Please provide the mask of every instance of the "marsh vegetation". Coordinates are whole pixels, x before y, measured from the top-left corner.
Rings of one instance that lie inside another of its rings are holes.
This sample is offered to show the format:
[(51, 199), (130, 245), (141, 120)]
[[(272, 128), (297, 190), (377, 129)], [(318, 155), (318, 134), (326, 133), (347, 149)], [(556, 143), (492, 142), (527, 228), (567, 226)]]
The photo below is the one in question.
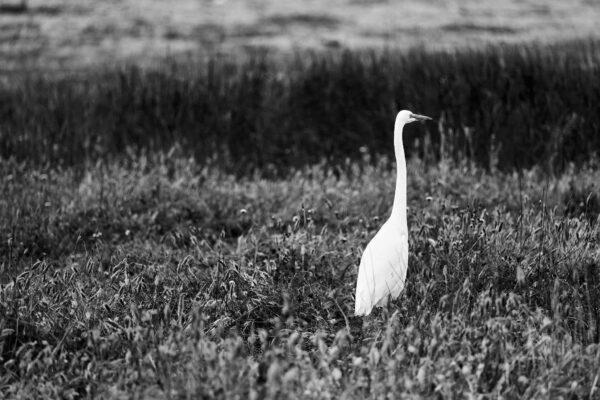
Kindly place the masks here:
[[(63, 77), (35, 75), (4, 82), (0, 98), (0, 396), (18, 398), (339, 398), (503, 396), (597, 398), (600, 366), (600, 175), (598, 171), (600, 82), (599, 45), (591, 40), (544, 47), (526, 45), (453, 52), (344, 52), (335, 56), (315, 54), (284, 61), (258, 57), (239, 64), (214, 60), (189, 67), (174, 65), (164, 69), (128, 68)], [(407, 127), (410, 252), (407, 288), (396, 302), (365, 319), (352, 317), (354, 284), (361, 250), (390, 211), (394, 184), (391, 140), (394, 114), (401, 107), (438, 117), (438, 124)]]

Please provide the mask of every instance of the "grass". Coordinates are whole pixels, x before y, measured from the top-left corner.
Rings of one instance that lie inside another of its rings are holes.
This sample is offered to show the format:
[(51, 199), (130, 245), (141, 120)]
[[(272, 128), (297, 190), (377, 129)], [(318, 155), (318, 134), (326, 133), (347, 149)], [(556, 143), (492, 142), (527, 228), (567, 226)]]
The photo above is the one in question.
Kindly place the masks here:
[(2, 161), (1, 258), (3, 283), (0, 287), (0, 396), (12, 398), (58, 397), (211, 398), (340, 398), (501, 396), (506, 397), (597, 397), (600, 365), (599, 200), (597, 165), (575, 168), (553, 177), (536, 168), (508, 174), (490, 174), (478, 167), (444, 160), (430, 167), (414, 157), (409, 163), (409, 202), (410, 256), (407, 288), (397, 302), (367, 318), (353, 318), (353, 289), (361, 250), (389, 212), (394, 184), (393, 164), (383, 157), (350, 162), (339, 170), (323, 163), (292, 170), (279, 180), (257, 174), (241, 178), (198, 163), (173, 149), (169, 154), (146, 153), (123, 161), (97, 162), (83, 173), (71, 167), (35, 168), (12, 159)]
[(365, 145), (372, 155), (385, 153), (389, 148), (392, 120), (400, 107), (436, 117), (438, 123), (426, 125), (421, 135), (407, 134), (407, 154), (435, 160), (448, 156), (457, 161), (468, 159), (490, 170), (499, 169), (507, 171), (541, 165), (551, 172), (560, 171), (573, 161), (578, 165), (595, 156), (600, 145), (600, 78), (598, 42), (589, 40), (546, 46), (528, 45), (488, 48), (481, 50), (431, 53), (416, 49), (407, 53), (346, 52), (339, 56), (312, 55), (285, 62), (259, 56), (245, 63), (233, 64), (211, 61), (196, 68), (177, 66), (153, 70), (134, 68), (53, 79), (36, 75), (6, 82), (0, 94), (0, 155), (39, 164), (79, 165), (143, 150), (161, 150), (178, 144), (201, 163), (210, 162), (229, 172), (251, 174), (255, 170), (285, 173), (289, 168), (317, 164), (324, 156), (331, 164), (340, 164), (347, 158), (358, 160)]
[(179, 0), (176, 5), (169, 6), (150, 0), (127, 0), (109, 3), (61, 0), (3, 0), (0, 4), (0, 55), (3, 59), (0, 72), (19, 75), (23, 70), (34, 69), (61, 71), (84, 67), (111, 66), (127, 61), (149, 65), (165, 58), (210, 57), (216, 55), (231, 57), (262, 51), (290, 55), (297, 49), (308, 50), (358, 49), (391, 47), (405, 50), (415, 46), (425, 47), (429, 50), (480, 47), (491, 44), (539, 41), (546, 43), (572, 38), (599, 37), (596, 22), (600, 17), (600, 7), (594, 1), (581, 1), (564, 6), (564, 1), (548, 0), (538, 4), (516, 0), (503, 0), (492, 2), (461, 1), (424, 3), (416, 0), (406, 0), (401, 3), (387, 1), (339, 0), (322, 4), (317, 2), (288, 2), (266, 0), (250, 3), (243, 0), (230, 0), (226, 2), (200, 2), (193, 0)]
[[(210, 62), (196, 69), (174, 65), (162, 70), (126, 69), (65, 77), (25, 76), (5, 84), (0, 92), (0, 285), (0, 398), (399, 398), (412, 397), (597, 398), (600, 390), (600, 215), (598, 44), (592, 40), (541, 47), (530, 45), (457, 52), (349, 53), (328, 57), (317, 55), (284, 62), (260, 57), (241, 64)], [(398, 300), (367, 318), (352, 317), (354, 287), (361, 251), (389, 213), (395, 178), (390, 146), (393, 115), (400, 106), (436, 117), (438, 123), (407, 127), (410, 250), (407, 288)]]

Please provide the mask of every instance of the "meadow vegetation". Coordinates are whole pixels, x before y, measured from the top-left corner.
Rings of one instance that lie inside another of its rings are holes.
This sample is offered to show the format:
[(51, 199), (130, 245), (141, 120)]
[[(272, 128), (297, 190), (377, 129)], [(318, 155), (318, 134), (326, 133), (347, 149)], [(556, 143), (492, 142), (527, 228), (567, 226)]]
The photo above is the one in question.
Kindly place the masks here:
[(76, 397), (80, 395), (192, 398), (297, 398), (378, 397), (385, 394), (453, 397), (463, 393), (504, 395), (508, 397), (576, 394), (583, 399), (598, 392), (600, 313), (598, 169), (594, 166), (550, 178), (538, 169), (492, 176), (478, 168), (444, 162), (432, 167), (416, 159), (409, 163), (410, 268), (407, 289), (397, 302), (367, 318), (352, 318), (354, 281), (361, 250), (391, 208), (394, 173), (387, 159), (350, 163), (343, 173), (322, 164), (297, 170), (282, 179), (239, 178), (171, 154), (153, 157), (142, 156), (127, 163), (98, 163), (77, 179), (72, 169), (43, 170), (26, 168), (16, 162), (3, 162), (2, 248), (3, 283), (0, 294), (2, 365), (0, 388), (4, 396), (39, 397)]
[(427, 52), (417, 49), (404, 53), (346, 52), (337, 56), (301, 54), (292, 62), (260, 57), (238, 65), (215, 61), (193, 66), (171, 65), (161, 69), (128, 68), (121, 70), (51, 78), (34, 75), (6, 82), (0, 91), (0, 155), (30, 162), (74, 165), (144, 149), (163, 150), (178, 144), (201, 162), (210, 161), (230, 172), (251, 174), (254, 169), (284, 171), (288, 168), (314, 164), (324, 158), (332, 164), (363, 157), (359, 150), (365, 146), (373, 154), (388, 154), (390, 143), (390, 123), (398, 109), (405, 108), (435, 117), (438, 124), (429, 124), (418, 135), (408, 134), (405, 141), (409, 155), (438, 159), (442, 154), (457, 160), (471, 159), (486, 168), (508, 170), (543, 165), (551, 172), (563, 169), (571, 160), (580, 163), (594, 156), (600, 146), (600, 42), (590, 40), (543, 46), (531, 45), (494, 47), (478, 50)]
[[(339, 58), (310, 58), (283, 65), (263, 59), (240, 65), (209, 64), (196, 71), (178, 67), (160, 71), (129, 70), (65, 79), (30, 77), (6, 86), (0, 95), (0, 356), (0, 398), (354, 398), (411, 397), (597, 398), (600, 394), (600, 175), (597, 158), (600, 93), (597, 43), (583, 42), (543, 50), (530, 46), (462, 53), (346, 54)], [(352, 317), (354, 287), (361, 250), (390, 212), (395, 175), (390, 146), (394, 114), (401, 107), (438, 117), (438, 124), (407, 127), (410, 250), (407, 288), (396, 302), (366, 318)]]

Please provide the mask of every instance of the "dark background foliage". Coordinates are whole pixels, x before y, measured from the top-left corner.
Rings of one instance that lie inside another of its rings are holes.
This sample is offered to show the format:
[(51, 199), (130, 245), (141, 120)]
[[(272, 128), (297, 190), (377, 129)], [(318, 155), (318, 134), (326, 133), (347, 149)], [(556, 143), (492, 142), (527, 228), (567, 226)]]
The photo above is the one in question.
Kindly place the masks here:
[(389, 154), (394, 115), (401, 107), (432, 116), (438, 123), (428, 123), (419, 137), (408, 129), (405, 140), (408, 153), (435, 158), (448, 156), (458, 160), (468, 158), (483, 166), (509, 170), (541, 163), (560, 170), (570, 161), (578, 163), (597, 153), (600, 146), (600, 82), (599, 43), (592, 40), (542, 46), (536, 44), (434, 53), (415, 50), (405, 53), (344, 52), (339, 55), (305, 54), (284, 62), (258, 56), (242, 64), (211, 61), (193, 68), (177, 66), (160, 69), (141, 69), (137, 67), (52, 78), (33, 76), (5, 83), (0, 95), (0, 155), (40, 163), (77, 165), (87, 160), (107, 157), (141, 149), (164, 149), (179, 143), (185, 151), (203, 162), (209, 159), (225, 169), (243, 173), (268, 166), (280, 171), (325, 159), (336, 164), (348, 157), (360, 158), (363, 145), (373, 154)]

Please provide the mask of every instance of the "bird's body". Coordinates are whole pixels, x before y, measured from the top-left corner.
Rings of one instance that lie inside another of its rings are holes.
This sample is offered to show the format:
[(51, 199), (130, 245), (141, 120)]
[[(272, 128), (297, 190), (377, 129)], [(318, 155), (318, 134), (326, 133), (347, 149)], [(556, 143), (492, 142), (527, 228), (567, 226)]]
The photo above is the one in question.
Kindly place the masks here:
[(394, 132), (394, 145), (396, 156), (397, 174), (394, 201), (390, 217), (383, 225), (364, 250), (360, 263), (356, 287), (355, 306), (355, 315), (369, 315), (373, 307), (386, 305), (390, 296), (393, 300), (398, 297), (404, 288), (408, 264), (408, 232), (406, 210), (407, 205), (406, 186), (406, 164), (402, 139), (403, 128), (405, 124), (418, 120), (430, 119), (431, 118), (415, 114), (404, 110), (397, 114)]
[(383, 225), (364, 250), (359, 269), (359, 273), (357, 281), (355, 315), (368, 315), (375, 306), (385, 306), (390, 296), (394, 299), (398, 297), (404, 287), (408, 263), (408, 236), (406, 230), (389, 220)]

